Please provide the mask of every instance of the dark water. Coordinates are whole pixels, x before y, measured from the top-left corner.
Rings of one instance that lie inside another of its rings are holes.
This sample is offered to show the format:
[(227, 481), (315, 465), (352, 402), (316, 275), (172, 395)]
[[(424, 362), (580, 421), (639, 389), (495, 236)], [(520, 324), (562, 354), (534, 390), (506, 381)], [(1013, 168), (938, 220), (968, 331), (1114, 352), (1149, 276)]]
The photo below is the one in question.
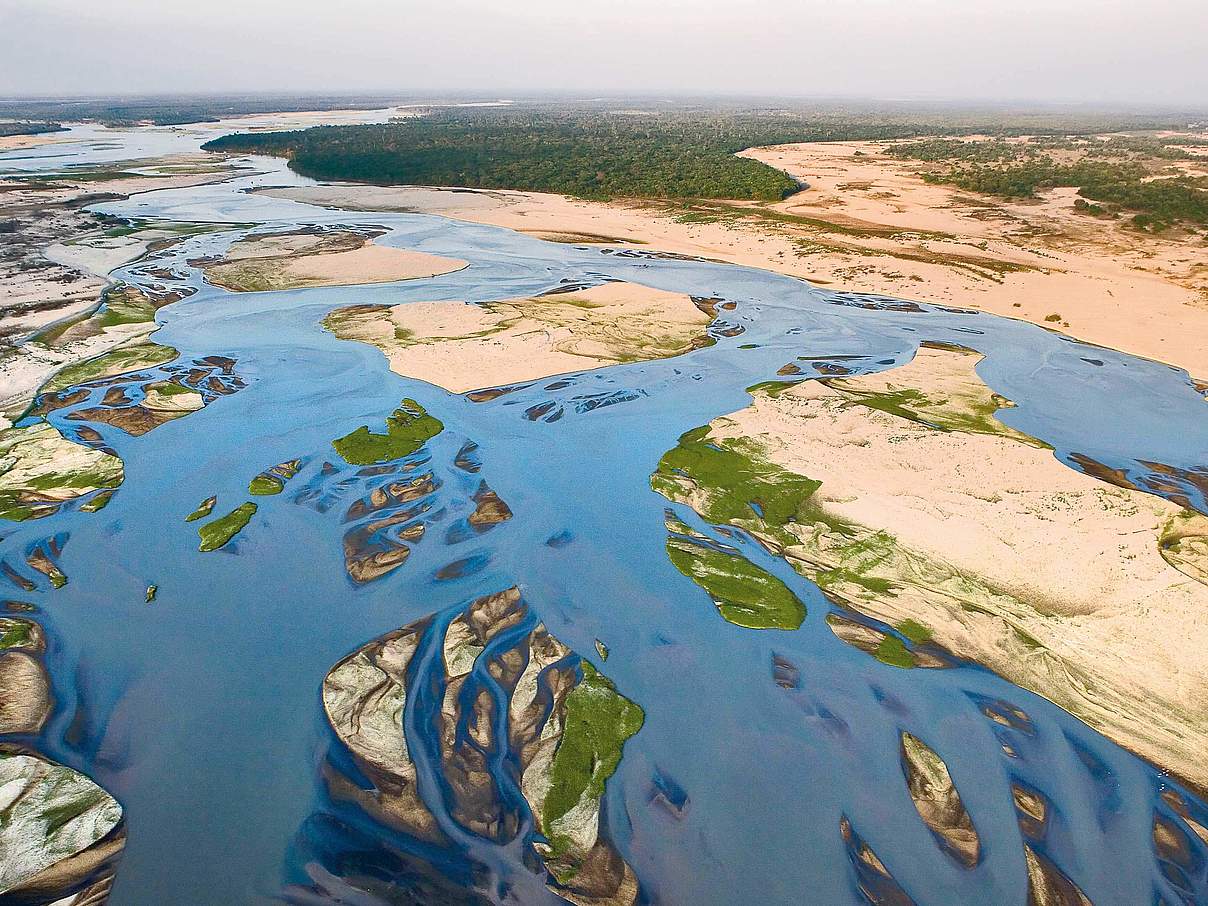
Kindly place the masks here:
[[(649, 475), (682, 432), (749, 404), (745, 390), (797, 356), (860, 356), (843, 364), (869, 371), (908, 361), (921, 341), (955, 341), (987, 354), (978, 372), (991, 388), (1018, 403), (1002, 420), (1053, 445), (1059, 457), (1080, 453), (1144, 480), (1156, 463), (1191, 472), (1208, 462), (1208, 410), (1184, 373), (993, 316), (931, 308), (902, 312), (882, 298), (833, 295), (786, 276), (703, 262), (626, 258), (428, 216), (336, 212), (240, 193), (246, 187), (295, 180), (275, 164), (272, 173), (219, 186), (152, 193), (102, 208), (111, 213), (236, 223), (382, 225), (392, 232), (382, 242), (471, 261), (460, 273), (401, 284), (232, 295), (204, 284), (185, 259), (218, 251), (242, 232), (194, 238), (153, 263), (180, 272), (176, 282), (131, 266), (117, 275), (133, 282), (192, 285), (198, 293), (161, 311), (155, 341), (180, 349), (180, 364), (213, 354), (232, 357), (245, 388), (141, 437), (91, 424), (125, 461), (126, 481), (103, 512), (60, 514), (3, 529), (0, 558), (13, 565), (44, 539), (59, 537), (67, 587), (18, 595), (37, 604), (48, 633), (57, 709), (36, 746), (93, 777), (123, 802), (130, 836), (113, 897), (116, 906), (269, 902), (381, 903), (339, 877), (408, 878), (407, 842), (327, 796), (318, 773), (325, 759), (346, 759), (323, 720), (319, 684), (338, 659), (382, 633), (516, 583), (552, 634), (586, 658), (599, 638), (611, 650), (604, 672), (647, 713), (605, 795), (610, 832), (652, 903), (860, 903), (856, 872), (838, 828), (843, 815), (917, 903), (1024, 903), (1027, 871), (1009, 784), (1022, 783), (1045, 794), (1054, 812), (1041, 850), (1097, 904), (1208, 902), (1205, 848), (1192, 837), (1188, 864), (1162, 863), (1151, 841), (1155, 811), (1171, 816), (1158, 791), (1179, 786), (1056, 707), (973, 665), (935, 671), (895, 669), (843, 644), (824, 623), (831, 606), (813, 586), (751, 543), (737, 542), (746, 557), (785, 580), (810, 609), (800, 631), (750, 631), (724, 622), (704, 592), (673, 568), (665, 553), (664, 499), (649, 490)], [(685, 356), (550, 379), (482, 404), (391, 373), (375, 348), (334, 339), (318, 323), (334, 306), (447, 299), (480, 301), (541, 293), (564, 282), (610, 278), (739, 303), (726, 317), (746, 332)], [(413, 397), (446, 425), (423, 453), (440, 484), (430, 530), (401, 569), (361, 587), (347, 579), (341, 548), (346, 508), (381, 481), (341, 462), (330, 442), (366, 423), (376, 431), (403, 397)], [(982, 863), (965, 870), (944, 854), (919, 818), (901, 776), (900, 731), (919, 735), (945, 760), (982, 839)], [(262, 469), (301, 456), (304, 466), (281, 495), (256, 499), (260, 509), (234, 543), (217, 553), (198, 553), (195, 526), (182, 520), (203, 498), (218, 494), (217, 515), (248, 499), (247, 482)], [(488, 893), (521, 902), (556, 902), (518, 858), (485, 841), (462, 840), (473, 860), (494, 867)], [(486, 535), (452, 531), (480, 480), (486, 480), (515, 514)], [(466, 852), (429, 853), (457, 882), (471, 881)], [(476, 441), (482, 471), (470, 481), (452, 462), (465, 442)], [(1165, 492), (1208, 510), (1201, 493), (1177, 475)], [(1002, 702), (1029, 717), (1010, 729), (984, 715)], [(786, 689), (773, 678), (773, 657), (797, 670), (797, 688)], [(677, 517), (716, 537), (691, 511), (675, 506)], [(344, 892), (306, 899), (298, 884)], [(56, 426), (78, 428), (66, 408), (50, 416)], [(1206, 807), (1183, 791), (1202, 822)], [(534, 406), (557, 420), (525, 417)]]

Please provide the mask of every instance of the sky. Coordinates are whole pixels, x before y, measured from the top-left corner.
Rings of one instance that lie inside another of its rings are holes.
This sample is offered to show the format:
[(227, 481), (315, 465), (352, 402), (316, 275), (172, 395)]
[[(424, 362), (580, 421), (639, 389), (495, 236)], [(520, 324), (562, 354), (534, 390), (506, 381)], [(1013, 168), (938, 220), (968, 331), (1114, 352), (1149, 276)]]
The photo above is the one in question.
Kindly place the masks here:
[(744, 95), (894, 99), (1015, 100), (1208, 108), (1208, 0), (607, 0), (104, 0), (0, 0), (0, 96), (29, 95), (267, 91), (473, 93), (492, 98), (528, 94)]

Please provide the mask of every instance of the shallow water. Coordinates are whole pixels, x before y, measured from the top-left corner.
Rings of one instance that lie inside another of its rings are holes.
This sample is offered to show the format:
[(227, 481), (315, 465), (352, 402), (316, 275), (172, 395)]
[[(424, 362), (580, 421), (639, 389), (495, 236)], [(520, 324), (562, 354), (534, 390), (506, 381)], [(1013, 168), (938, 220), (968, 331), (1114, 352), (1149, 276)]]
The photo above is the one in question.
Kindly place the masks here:
[[(316, 883), (340, 890), (337, 878), (400, 878), (410, 844), (327, 794), (319, 773), (324, 760), (345, 758), (321, 714), (320, 682), (337, 660), (382, 633), (516, 583), (553, 636), (593, 661), (597, 638), (611, 650), (604, 672), (647, 713), (605, 795), (610, 834), (640, 879), (647, 903), (863, 903), (839, 826), (844, 815), (916, 903), (1024, 903), (1027, 871), (1009, 784), (1019, 781), (1047, 795), (1055, 814), (1041, 850), (1096, 903), (1208, 902), (1205, 847), (1193, 839), (1190, 866), (1160, 865), (1151, 842), (1154, 813), (1171, 814), (1157, 792), (1179, 786), (1053, 705), (977, 667), (901, 671), (843, 644), (824, 623), (831, 606), (815, 587), (748, 541), (725, 538), (796, 591), (810, 611), (800, 631), (752, 631), (723, 622), (705, 593), (674, 568), (665, 554), (664, 499), (649, 489), (649, 475), (681, 433), (748, 404), (744, 390), (798, 356), (861, 356), (843, 364), (867, 372), (907, 362), (921, 341), (954, 341), (986, 353), (978, 372), (992, 389), (1017, 402), (1001, 420), (1052, 444), (1060, 458), (1081, 453), (1143, 481), (1159, 463), (1190, 474), (1208, 464), (1208, 409), (1184, 372), (1078, 342), (1022, 322), (935, 307), (899, 312), (889, 299), (827, 293), (796, 279), (724, 264), (618, 256), (430, 216), (331, 211), (243, 192), (246, 188), (302, 181), (274, 161), (254, 160), (264, 174), (214, 186), (149, 193), (97, 208), (107, 213), (233, 223), (384, 225), (386, 243), (468, 260), (471, 267), (444, 277), (384, 285), (234, 295), (205, 284), (185, 260), (220, 250), (242, 231), (192, 238), (152, 263), (179, 271), (177, 282), (146, 274), (144, 261), (116, 273), (131, 282), (194, 286), (198, 293), (161, 311), (155, 341), (179, 348), (182, 361), (228, 355), (247, 387), (142, 437), (90, 423), (126, 463), (126, 481), (103, 512), (60, 514), (2, 529), (0, 559), (20, 569), (26, 551), (53, 536), (67, 539), (59, 563), (71, 580), (63, 589), (5, 593), (36, 603), (48, 632), (57, 710), (35, 746), (95, 778), (123, 802), (129, 833), (113, 903), (392, 902), (344, 889), (345, 900), (301, 892)], [(442, 299), (491, 300), (609, 278), (734, 301), (743, 334), (675, 359), (612, 367), (533, 385), (482, 404), (391, 373), (377, 349), (333, 338), (318, 323), (335, 306)], [(330, 442), (367, 423), (375, 431), (403, 397), (413, 397), (446, 425), (421, 454), (441, 483), (424, 536), (402, 568), (361, 587), (347, 579), (342, 552), (345, 510), (378, 482), (337, 457)], [(946, 857), (919, 818), (901, 776), (900, 731), (917, 734), (944, 758), (982, 839), (983, 861), (967, 870)], [(248, 499), (247, 482), (262, 469), (301, 456), (303, 468), (226, 549), (202, 555), (188, 513), (214, 493), (219, 515)], [(511, 849), (464, 838), (461, 851), (429, 855), (466, 883), (471, 861), (490, 867), (485, 893), (517, 902), (557, 902)], [(453, 531), (480, 478), (500, 494), (515, 516), (482, 536)], [(997, 701), (1027, 712), (1030, 726), (1012, 730), (987, 718), (981, 706)], [(470, 481), (452, 462), (466, 440), (478, 443), (481, 472)], [(1177, 475), (1163, 491), (1208, 511), (1202, 491)], [(773, 680), (774, 655), (800, 672), (796, 689)], [(682, 506), (677, 517), (714, 538), (719, 534)], [(81, 426), (66, 417), (87, 402), (50, 415), (65, 430)], [(1205, 804), (1187, 797), (1204, 822)]]

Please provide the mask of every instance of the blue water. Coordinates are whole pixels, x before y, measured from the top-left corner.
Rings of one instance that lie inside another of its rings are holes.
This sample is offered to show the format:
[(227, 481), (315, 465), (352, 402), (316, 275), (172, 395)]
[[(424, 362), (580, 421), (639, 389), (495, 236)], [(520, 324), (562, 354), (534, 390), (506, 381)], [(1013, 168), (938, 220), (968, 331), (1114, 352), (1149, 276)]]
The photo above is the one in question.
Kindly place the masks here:
[[(258, 225), (261, 230), (301, 224), (384, 225), (383, 243), (469, 260), (469, 268), (441, 278), (384, 285), (234, 295), (205, 284), (186, 260), (219, 251), (245, 231), (195, 237), (152, 262), (179, 272), (176, 282), (146, 274), (143, 261), (114, 275), (135, 283), (191, 286), (197, 293), (160, 311), (156, 341), (180, 349), (178, 364), (209, 355), (231, 356), (246, 387), (141, 437), (92, 423), (125, 463), (126, 481), (101, 513), (70, 512), (3, 528), (0, 559), (21, 570), (25, 552), (54, 535), (66, 538), (59, 564), (71, 580), (63, 589), (4, 593), (36, 604), (47, 634), (57, 708), (35, 746), (95, 778), (123, 802), (129, 834), (113, 904), (401, 903), (418, 848), (326, 794), (320, 771), (348, 760), (323, 719), (319, 690), (324, 675), (343, 656), (382, 633), (515, 584), (553, 635), (596, 665), (595, 639), (611, 651), (603, 672), (647, 713), (605, 795), (609, 832), (652, 903), (863, 903), (839, 825), (843, 815), (917, 904), (1025, 902), (1026, 866), (1009, 784), (1018, 781), (1044, 793), (1055, 812), (1041, 850), (1097, 904), (1208, 902), (1208, 852), (1191, 836), (1188, 865), (1160, 864), (1151, 841), (1154, 814), (1174, 815), (1157, 794), (1180, 786), (1054, 706), (973, 665), (946, 670), (898, 670), (840, 642), (824, 623), (831, 606), (815, 587), (748, 541), (724, 539), (790, 585), (810, 609), (799, 632), (754, 631), (724, 623), (705, 593), (671, 566), (664, 549), (667, 500), (649, 491), (649, 475), (681, 433), (750, 403), (744, 389), (798, 356), (840, 359), (846, 367), (872, 371), (908, 361), (922, 340), (958, 342), (986, 353), (978, 372), (991, 388), (1016, 402), (1002, 421), (1051, 443), (1062, 459), (1076, 452), (1145, 480), (1157, 462), (1183, 472), (1168, 493), (1208, 511), (1196, 474), (1208, 463), (1208, 420), (1203, 400), (1180, 370), (1082, 344), (1026, 323), (934, 307), (898, 312), (888, 299), (829, 293), (787, 276), (706, 262), (628, 258), (430, 216), (332, 211), (245, 193), (251, 187), (301, 181), (274, 161), (254, 160), (265, 173), (210, 187), (154, 192), (97, 208), (111, 214)], [(724, 318), (745, 332), (679, 358), (552, 378), (482, 404), (391, 373), (375, 348), (334, 339), (318, 323), (335, 306), (448, 299), (487, 301), (611, 278), (738, 303)], [(330, 441), (366, 424), (376, 431), (404, 396), (414, 398), (446, 424), (420, 455), (440, 483), (425, 534), (401, 569), (359, 586), (344, 572), (344, 511), (379, 481), (340, 461)], [(903, 729), (922, 738), (945, 759), (982, 840), (983, 860), (969, 871), (946, 857), (916, 813), (902, 777), (897, 740)], [(465, 840), (458, 852), (424, 853), (458, 883), (510, 902), (559, 902), (512, 850)], [(262, 469), (301, 456), (305, 465), (280, 496), (255, 499), (260, 509), (236, 541), (217, 553), (198, 553), (195, 525), (182, 521), (205, 497), (218, 494), (217, 515), (248, 499), (247, 482)], [(484, 479), (515, 515), (484, 535), (452, 531)], [(983, 714), (998, 701), (1027, 713), (1028, 725), (1010, 730)], [(452, 463), (464, 443), (476, 441), (482, 471), (471, 480)], [(773, 657), (797, 670), (795, 689), (774, 682)], [(677, 517), (718, 537), (690, 511), (675, 506)], [(49, 417), (73, 430), (75, 405)], [(1182, 790), (1202, 823), (1208, 808)], [(488, 881), (470, 870), (473, 862), (493, 866)]]

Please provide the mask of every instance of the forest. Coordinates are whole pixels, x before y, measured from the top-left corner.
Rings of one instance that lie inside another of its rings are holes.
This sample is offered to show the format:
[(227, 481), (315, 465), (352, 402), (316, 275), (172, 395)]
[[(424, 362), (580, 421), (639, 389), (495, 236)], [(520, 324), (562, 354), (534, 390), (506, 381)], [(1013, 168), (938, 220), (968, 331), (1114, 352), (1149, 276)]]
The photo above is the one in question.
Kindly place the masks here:
[(62, 124), (51, 122), (25, 121), (18, 121), (4, 122), (0, 121), (0, 137), (27, 135), (34, 135), (66, 131)]
[[(960, 134), (981, 127), (1007, 134), (1071, 127), (1068, 122), (976, 112), (957, 115), (935, 111), (854, 111), (837, 108), (818, 110), (770, 107), (683, 106), (657, 109), (613, 110), (598, 105), (570, 104), (482, 108), (429, 108), (422, 115), (376, 125), (322, 126), (300, 131), (227, 135), (205, 145), (206, 150), (286, 156), (295, 172), (317, 179), (385, 184), (411, 184), (553, 192), (588, 198), (713, 198), (777, 201), (801, 188), (786, 173), (733, 155), (748, 147), (806, 141), (887, 140), (919, 136)], [(1085, 128), (1101, 128), (1108, 123), (1096, 120)]]

